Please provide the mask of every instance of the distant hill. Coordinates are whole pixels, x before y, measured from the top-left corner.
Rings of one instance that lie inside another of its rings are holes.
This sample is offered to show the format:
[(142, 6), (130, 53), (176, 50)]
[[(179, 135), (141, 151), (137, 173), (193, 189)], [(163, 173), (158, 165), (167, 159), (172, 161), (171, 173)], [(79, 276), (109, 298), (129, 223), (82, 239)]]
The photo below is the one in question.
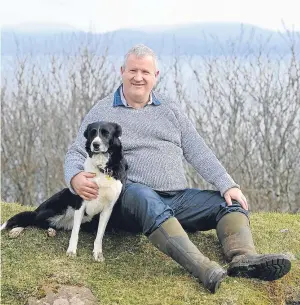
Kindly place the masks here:
[[(230, 43), (240, 41), (238, 49), (238, 53), (242, 54), (250, 49), (254, 51), (264, 42), (268, 41), (267, 48), (273, 52), (279, 52), (283, 54), (288, 51), (288, 45), (285, 41), (289, 37), (288, 33), (280, 33), (250, 25), (243, 25), (236, 23), (197, 23), (193, 24), (168, 26), (145, 27), (129, 29), (123, 29), (106, 33), (89, 33), (78, 30), (72, 26), (56, 24), (52, 25), (46, 24), (24, 24), (17, 27), (2, 28), (1, 35), (2, 55), (10, 56), (17, 53), (22, 54), (30, 53), (34, 55), (71, 53), (75, 53), (79, 47), (87, 44), (89, 48), (94, 49), (100, 54), (109, 46), (109, 54), (119, 56), (124, 54), (131, 46), (137, 43), (143, 43), (148, 45), (161, 55), (169, 55), (175, 53), (179, 55), (204, 55), (211, 54), (216, 55), (220, 54), (224, 55), (228, 52), (232, 52)], [(221, 43), (223, 47), (222, 52), (217, 44)]]

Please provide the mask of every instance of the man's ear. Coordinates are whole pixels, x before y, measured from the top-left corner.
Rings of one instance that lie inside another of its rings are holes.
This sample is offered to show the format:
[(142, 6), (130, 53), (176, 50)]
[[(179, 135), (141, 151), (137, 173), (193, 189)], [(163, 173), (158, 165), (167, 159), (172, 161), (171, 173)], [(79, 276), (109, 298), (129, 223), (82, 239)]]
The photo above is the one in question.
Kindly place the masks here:
[(87, 140), (88, 136), (88, 135), (90, 124), (86, 127), (86, 130), (84, 132), (84, 136)]
[(113, 125), (115, 129), (115, 135), (116, 137), (120, 137), (122, 134), (122, 129), (120, 125), (116, 123), (113, 123)]
[(120, 71), (121, 75), (124, 73), (125, 69), (123, 65), (120, 67)]

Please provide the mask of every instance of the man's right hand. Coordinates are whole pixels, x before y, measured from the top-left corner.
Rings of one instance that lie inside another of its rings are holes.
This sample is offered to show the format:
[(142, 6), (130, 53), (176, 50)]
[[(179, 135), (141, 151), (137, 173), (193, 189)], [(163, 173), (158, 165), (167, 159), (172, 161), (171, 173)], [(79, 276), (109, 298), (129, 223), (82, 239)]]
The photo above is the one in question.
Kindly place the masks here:
[(85, 200), (89, 200), (96, 199), (98, 195), (98, 188), (97, 184), (89, 179), (90, 178), (94, 178), (96, 174), (92, 173), (86, 172), (81, 172), (74, 176), (71, 181), (71, 184), (73, 188), (78, 195)]

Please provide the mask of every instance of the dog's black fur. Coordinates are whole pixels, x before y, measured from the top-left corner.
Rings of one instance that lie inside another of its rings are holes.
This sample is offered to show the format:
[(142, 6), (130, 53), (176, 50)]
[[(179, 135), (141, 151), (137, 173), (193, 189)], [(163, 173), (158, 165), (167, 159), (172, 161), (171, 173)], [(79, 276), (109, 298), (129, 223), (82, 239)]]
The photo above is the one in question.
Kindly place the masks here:
[[(66, 229), (66, 228), (55, 226), (49, 222), (49, 218), (61, 215), (64, 215), (69, 207), (77, 211), (81, 207), (83, 200), (80, 196), (74, 194), (67, 188), (65, 188), (42, 203), (36, 210), (32, 211), (21, 212), (11, 218), (1, 226), (1, 229), (11, 229), (17, 227), (24, 227), (32, 226), (47, 229), (52, 228), (56, 230), (59, 229)], [(121, 134), (121, 127), (115, 123), (101, 121), (89, 124), (83, 135), (86, 137), (86, 150), (90, 159), (95, 152), (91, 151), (91, 142), (93, 138), (93, 132), (98, 132), (106, 143), (108, 147), (108, 151), (109, 156), (107, 164), (103, 170), (111, 175), (115, 180), (120, 180), (124, 188), (126, 180), (126, 171), (128, 167), (127, 163), (123, 155), (122, 145), (119, 137)], [(97, 227), (99, 219), (99, 215), (95, 215), (89, 222), (82, 223), (81, 228), (86, 231), (94, 231)]]

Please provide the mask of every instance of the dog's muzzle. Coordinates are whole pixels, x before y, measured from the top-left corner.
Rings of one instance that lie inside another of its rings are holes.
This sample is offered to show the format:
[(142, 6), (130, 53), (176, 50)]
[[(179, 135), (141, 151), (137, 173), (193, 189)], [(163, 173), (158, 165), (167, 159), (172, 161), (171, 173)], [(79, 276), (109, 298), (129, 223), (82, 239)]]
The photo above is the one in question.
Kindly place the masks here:
[(99, 141), (93, 141), (91, 144), (91, 151), (96, 154), (101, 153), (106, 153), (108, 151), (108, 147), (106, 145)]
[(94, 152), (100, 151), (100, 143), (93, 143), (93, 148)]

